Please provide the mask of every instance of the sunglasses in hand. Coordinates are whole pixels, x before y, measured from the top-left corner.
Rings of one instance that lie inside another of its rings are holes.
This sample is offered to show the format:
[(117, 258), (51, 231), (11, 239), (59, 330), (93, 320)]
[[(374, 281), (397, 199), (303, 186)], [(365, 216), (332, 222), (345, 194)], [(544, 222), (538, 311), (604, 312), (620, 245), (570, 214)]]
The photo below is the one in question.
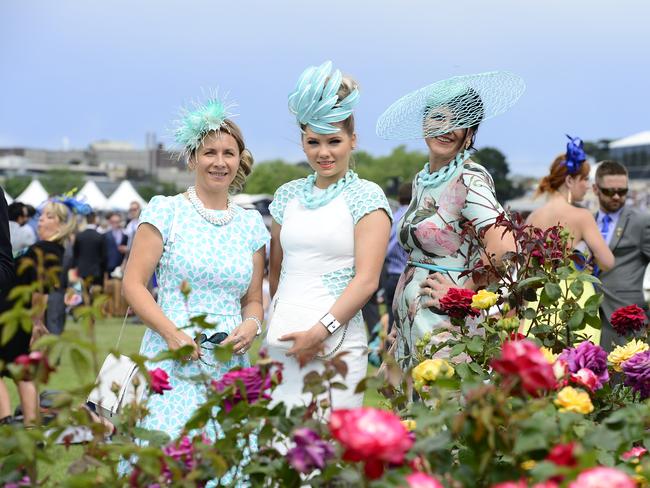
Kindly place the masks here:
[(216, 346), (222, 343), (228, 336), (228, 334), (224, 332), (218, 332), (208, 337), (205, 333), (198, 334), (194, 341), (200, 346), (206, 349), (212, 349)]
[(628, 188), (603, 188), (599, 186), (598, 187), (601, 193), (608, 197), (614, 197), (617, 193), (620, 197), (624, 197), (626, 196), (628, 192)]

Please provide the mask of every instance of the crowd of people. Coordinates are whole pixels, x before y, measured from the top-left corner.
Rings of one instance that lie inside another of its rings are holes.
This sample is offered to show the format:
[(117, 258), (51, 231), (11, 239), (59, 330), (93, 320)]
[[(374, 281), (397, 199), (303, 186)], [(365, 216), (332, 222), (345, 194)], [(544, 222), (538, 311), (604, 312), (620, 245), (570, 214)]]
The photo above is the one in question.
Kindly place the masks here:
[[(186, 114), (175, 134), (195, 178), (195, 184), (179, 195), (154, 197), (142, 211), (134, 201), (125, 227), (121, 214), (110, 214), (101, 228), (95, 214), (85, 212), (85, 229), (72, 236), (80, 210), (76, 203), (54, 197), (41, 209), (36, 234), (30, 226), (30, 210), (18, 202), (9, 206), (9, 221), (0, 231), (0, 275), (4, 292), (13, 285), (13, 258), (19, 260), (43, 250), (88, 285), (107, 286), (109, 276), (120, 279), (126, 301), (147, 327), (139, 352), (146, 357), (188, 346), (192, 349), (186, 361), (167, 360), (157, 365), (169, 375), (172, 391), (148, 399), (149, 413), (142, 426), (177, 436), (205, 395), (204, 386), (188, 380), (201, 372), (217, 379), (234, 367), (248, 365), (247, 350), (266, 325), (264, 344), (270, 358), (283, 364), (283, 382), (273, 391), (273, 400), (293, 406), (307, 401), (302, 389), (305, 374), (323, 370), (325, 360), (342, 351), (348, 374), (336, 380), (348, 386), (328, 393), (332, 409), (360, 407), (364, 397), (354, 389), (367, 373), (368, 337), (363, 315), (370, 326), (380, 321), (375, 298), (378, 287), (388, 308), (385, 333), (393, 342), (392, 352), (405, 369), (412, 366), (416, 344), (426, 339), (441, 344), (455, 327), (439, 304), (450, 288), (480, 289), (494, 283), (489, 274), (481, 282), (468, 273), (490, 255), (498, 262), (515, 247), (513, 236), (492, 225), (504, 214), (489, 172), (471, 158), (480, 124), (512, 106), (523, 92), (523, 81), (509, 73), (490, 73), (453, 78), (426, 87), (401, 98), (387, 109), (378, 122), (377, 135), (391, 139), (422, 138), (430, 157), (420, 172), (399, 189), (399, 208), (393, 213), (382, 189), (354, 173), (352, 154), (357, 145), (353, 114), (359, 98), (359, 85), (327, 63), (306, 69), (289, 97), (289, 109), (296, 118), (305, 155), (314, 174), (278, 187), (270, 208), (272, 223), (269, 233), (258, 211), (241, 209), (229, 197), (241, 189), (254, 163), (240, 129), (231, 119), (225, 103), (215, 97)], [(609, 350), (620, 340), (607, 321), (614, 308), (635, 303), (647, 310), (642, 291), (643, 273), (650, 259), (650, 215), (625, 205), (629, 180), (624, 166), (612, 160), (599, 163), (593, 188), (601, 206), (595, 216), (577, 205), (589, 190), (589, 166), (579, 138), (572, 138), (540, 184), (539, 192), (548, 196), (547, 203), (528, 217), (528, 222), (543, 229), (560, 224), (570, 235), (569, 244), (592, 262), (601, 283), (587, 294), (602, 293), (602, 331), (590, 331), (590, 340)], [(53, 328), (46, 317), (35, 317), (32, 333), (18, 333), (11, 343), (0, 347), (1, 358), (6, 363), (28, 349), (30, 342)], [(217, 344), (231, 344), (235, 354), (229, 362), (218, 362), (211, 351)], [(192, 316), (203, 315), (215, 328), (188, 327)], [(34, 392), (26, 384), (19, 387), (24, 404), (33, 406)], [(9, 416), (5, 386), (0, 387), (0, 418)], [(264, 296), (265, 278), (272, 298), (265, 317)], [(152, 296), (150, 282), (156, 276), (158, 296)], [(446, 358), (450, 351), (440, 347), (435, 355)], [(43, 289), (38, 300), (56, 289)], [(464, 330), (475, 334), (475, 323)]]

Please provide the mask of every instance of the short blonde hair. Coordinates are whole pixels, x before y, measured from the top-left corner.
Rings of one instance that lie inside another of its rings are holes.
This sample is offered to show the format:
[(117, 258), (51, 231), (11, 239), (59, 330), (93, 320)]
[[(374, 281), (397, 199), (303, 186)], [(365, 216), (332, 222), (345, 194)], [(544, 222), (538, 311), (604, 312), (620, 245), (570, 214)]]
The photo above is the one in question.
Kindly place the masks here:
[[(202, 144), (206, 137), (223, 132), (232, 136), (236, 142), (240, 153), (239, 166), (234, 179), (229, 188), (229, 193), (237, 193), (243, 189), (247, 176), (251, 173), (254, 159), (251, 153), (246, 147), (242, 132), (238, 125), (229, 119), (225, 119), (222, 124), (220, 130), (210, 131), (203, 136)], [(198, 148), (190, 154), (190, 160), (195, 159)]]
[(71, 237), (76, 231), (78, 227), (78, 222), (77, 215), (73, 213), (69, 207), (62, 203), (51, 200), (46, 203), (42, 209), (42, 212), (46, 212), (50, 211), (54, 213), (61, 224), (61, 229), (48, 239), (53, 242), (63, 243)]

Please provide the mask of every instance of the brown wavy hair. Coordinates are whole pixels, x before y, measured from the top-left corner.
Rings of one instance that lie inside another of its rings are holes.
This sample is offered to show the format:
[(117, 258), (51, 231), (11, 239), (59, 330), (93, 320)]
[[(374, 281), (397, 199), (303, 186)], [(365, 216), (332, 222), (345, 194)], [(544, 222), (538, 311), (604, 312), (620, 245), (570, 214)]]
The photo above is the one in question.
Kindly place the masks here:
[(542, 179), (537, 190), (537, 195), (545, 193), (552, 193), (558, 190), (565, 182), (567, 176), (579, 177), (586, 180), (589, 176), (590, 170), (590, 165), (586, 160), (582, 162), (578, 171), (572, 175), (569, 174), (566, 164), (565, 165), (566, 159), (565, 153), (556, 157), (552, 164), (551, 163), (549, 174)]

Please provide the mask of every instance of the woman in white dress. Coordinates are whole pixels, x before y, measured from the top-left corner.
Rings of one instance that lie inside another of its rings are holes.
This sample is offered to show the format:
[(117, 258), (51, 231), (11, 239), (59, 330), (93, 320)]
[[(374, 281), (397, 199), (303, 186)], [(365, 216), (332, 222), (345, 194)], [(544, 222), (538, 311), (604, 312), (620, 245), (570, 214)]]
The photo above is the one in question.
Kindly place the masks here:
[(346, 384), (347, 390), (333, 389), (327, 393), (333, 409), (361, 407), (364, 395), (354, 393), (357, 384), (365, 377), (367, 368), (367, 337), (360, 310), (377, 288), (388, 240), (392, 217), (386, 197), (380, 187), (373, 183), (359, 178), (350, 167), (351, 154), (356, 144), (352, 111), (358, 100), (359, 93), (355, 82), (332, 70), (331, 61), (317, 67), (311, 67), (303, 72), (294, 91), (289, 95), (289, 109), (295, 114), (301, 129), (303, 149), (310, 165), (315, 173), (306, 178), (292, 181), (278, 188), (270, 208), (273, 219), (270, 265), (270, 282), (273, 299), (266, 341), (270, 357), (284, 364), (283, 381), (273, 393), (273, 401), (284, 402), (289, 407), (308, 404), (312, 395), (303, 393), (303, 376), (312, 371), (323, 371), (323, 360), (342, 352), (346, 353), (342, 358), (348, 365), (347, 377), (335, 379)]

